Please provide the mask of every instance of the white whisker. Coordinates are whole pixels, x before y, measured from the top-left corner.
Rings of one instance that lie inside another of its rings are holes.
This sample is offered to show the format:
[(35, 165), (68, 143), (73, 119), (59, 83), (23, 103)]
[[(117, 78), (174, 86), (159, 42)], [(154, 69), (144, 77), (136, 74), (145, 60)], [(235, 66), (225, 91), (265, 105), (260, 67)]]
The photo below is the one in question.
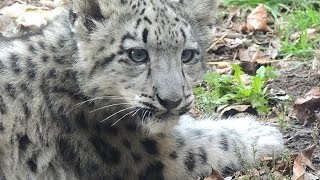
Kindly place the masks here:
[(144, 119), (147, 112), (147, 110), (144, 110), (142, 118), (142, 123), (144, 120), (146, 119)]
[(137, 109), (135, 113), (132, 114), (132, 117), (136, 115), (134, 114), (138, 114), (136, 113), (142, 109), (143, 108), (138, 108), (140, 109)]
[(116, 103), (118, 104), (113, 104), (101, 107), (92, 111), (89, 112), (92, 113), (106, 108), (114, 106), (123, 105), (129, 105), (133, 103)]
[(118, 114), (129, 109), (132, 109), (137, 107), (132, 106), (134, 107), (129, 107), (121, 110), (115, 113), (114, 113), (101, 121), (100, 120), (101, 123), (116, 115), (117, 114)]
[(132, 110), (134, 111), (129, 111), (131, 112), (127, 113), (115, 122), (110, 126), (112, 127), (117, 124), (117, 123), (128, 115), (134, 112), (135, 111), (137, 110)]

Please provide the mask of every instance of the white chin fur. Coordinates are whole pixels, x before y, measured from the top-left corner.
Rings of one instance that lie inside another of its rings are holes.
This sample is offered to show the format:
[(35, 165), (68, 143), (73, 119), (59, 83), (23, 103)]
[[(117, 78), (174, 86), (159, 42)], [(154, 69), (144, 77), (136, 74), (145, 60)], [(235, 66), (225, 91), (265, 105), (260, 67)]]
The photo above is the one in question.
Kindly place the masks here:
[(172, 116), (165, 120), (156, 118), (154, 117), (147, 119), (146, 122), (144, 122), (142, 127), (150, 134), (153, 134), (166, 133), (173, 129), (178, 123), (180, 117), (178, 116)]

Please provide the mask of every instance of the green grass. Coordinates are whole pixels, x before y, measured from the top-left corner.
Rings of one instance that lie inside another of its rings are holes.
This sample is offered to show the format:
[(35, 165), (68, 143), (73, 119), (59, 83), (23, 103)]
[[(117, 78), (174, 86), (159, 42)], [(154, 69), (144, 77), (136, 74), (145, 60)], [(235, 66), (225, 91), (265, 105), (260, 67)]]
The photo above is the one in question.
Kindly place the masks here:
[(220, 105), (231, 104), (237, 103), (238, 104), (248, 104), (255, 108), (259, 114), (264, 114), (268, 113), (270, 109), (268, 103), (268, 94), (265, 87), (266, 83), (269, 79), (273, 79), (278, 77), (279, 73), (270, 66), (266, 67), (262, 66), (257, 71), (256, 76), (251, 78), (251, 82), (248, 86), (242, 81), (241, 76), (244, 73), (238, 65), (232, 65), (234, 72), (234, 76), (228, 75), (221, 75), (217, 73), (213, 72), (207, 73), (204, 78), (205, 85), (198, 87), (194, 89), (194, 93), (196, 97), (196, 104), (198, 108), (202, 111), (206, 113), (212, 113), (214, 108)]
[[(282, 47), (281, 52), (285, 55), (291, 55), (305, 59), (310, 59), (313, 57), (314, 51), (317, 47), (320, 41), (320, 37), (319, 31), (315, 36), (319, 37), (315, 39), (310, 39), (310, 38), (307, 32), (308, 29), (320, 29), (320, 12), (311, 4), (304, 4), (294, 10), (290, 13), (285, 16), (284, 19), (285, 23), (282, 25), (286, 28), (281, 29), (283, 33), (280, 33), (282, 41)], [(292, 39), (291, 37), (294, 33), (298, 33), (301, 35), (296, 39)]]
[[(307, 29), (313, 28), (320, 29), (320, 0), (224, 0), (224, 5), (228, 7), (229, 6), (239, 6), (242, 8), (249, 8), (253, 9), (260, 4), (264, 4), (267, 9), (274, 17), (276, 22), (278, 31), (277, 35), (282, 42), (282, 46), (280, 54), (284, 56), (294, 56), (299, 58), (303, 60), (312, 59), (315, 49), (319, 48), (320, 40), (320, 33), (315, 36), (319, 37), (319, 38), (314, 39), (310, 39), (307, 33)], [(292, 39), (291, 36), (296, 33), (300, 33), (299, 37), (295, 39)]]

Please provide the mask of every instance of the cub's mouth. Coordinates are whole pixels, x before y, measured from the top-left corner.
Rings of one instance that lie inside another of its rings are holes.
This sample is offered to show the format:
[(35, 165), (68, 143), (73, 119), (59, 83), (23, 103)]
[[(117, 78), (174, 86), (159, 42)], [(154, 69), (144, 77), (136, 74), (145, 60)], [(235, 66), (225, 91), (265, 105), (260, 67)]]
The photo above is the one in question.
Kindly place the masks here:
[(158, 121), (167, 121), (178, 118), (182, 115), (186, 114), (191, 108), (190, 106), (190, 108), (186, 108), (180, 109), (176, 111), (166, 110), (168, 111), (162, 111), (150, 109), (142, 109), (137, 113), (142, 121), (146, 121), (148, 120), (155, 119)]

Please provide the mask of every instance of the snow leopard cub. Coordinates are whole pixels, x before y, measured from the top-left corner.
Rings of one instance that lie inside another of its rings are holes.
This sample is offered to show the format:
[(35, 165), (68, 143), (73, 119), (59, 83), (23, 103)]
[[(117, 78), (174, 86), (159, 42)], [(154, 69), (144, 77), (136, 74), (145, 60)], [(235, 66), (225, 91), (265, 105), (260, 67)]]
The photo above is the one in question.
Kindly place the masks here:
[[(22, 37), (1, 39), (0, 44), (0, 180), (31, 179), (104, 179), (109, 180), (134, 179), (193, 179), (211, 174), (212, 169), (225, 174), (241, 168), (244, 159), (248, 164), (253, 163), (255, 158), (270, 154), (280, 154), (283, 148), (282, 136), (276, 128), (260, 125), (250, 117), (217, 121), (209, 120), (195, 120), (186, 114), (193, 104), (192, 87), (199, 82), (205, 70), (205, 50), (212, 31), (207, 27), (212, 25), (216, 2), (211, 0), (74, 0), (70, 11), (65, 11), (52, 23), (39, 32)], [(256, 152), (254, 158), (253, 147)]]

